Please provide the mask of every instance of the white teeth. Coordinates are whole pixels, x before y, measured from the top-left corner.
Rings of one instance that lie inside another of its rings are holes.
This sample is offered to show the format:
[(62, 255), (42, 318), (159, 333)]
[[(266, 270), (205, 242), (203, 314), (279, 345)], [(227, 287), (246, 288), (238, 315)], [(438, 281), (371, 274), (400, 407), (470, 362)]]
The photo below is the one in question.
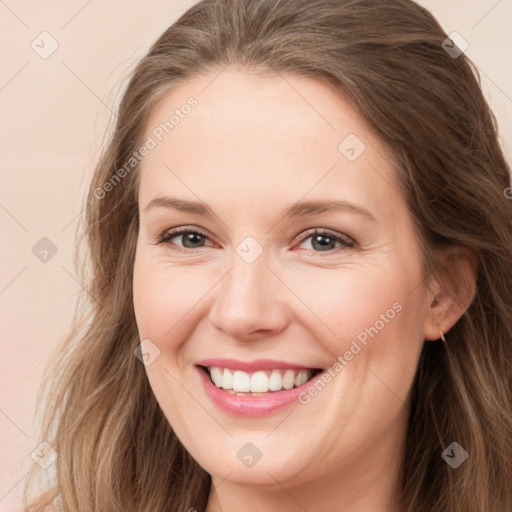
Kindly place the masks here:
[(253, 373), (250, 379), (250, 392), (264, 392), (268, 391), (268, 378), (264, 371), (258, 371)]
[(214, 383), (217, 387), (222, 387), (223, 379), (222, 372), (220, 368), (216, 367), (212, 367), (210, 370), (210, 374), (212, 379)]
[(228, 391), (233, 394), (242, 394), (250, 392), (255, 395), (262, 394), (272, 391), (288, 390), (301, 385), (308, 381), (313, 375), (313, 371), (304, 369), (298, 370), (288, 369), (260, 370), (252, 373), (248, 373), (243, 371), (217, 367), (208, 367), (213, 382), (217, 387)]
[(295, 376), (295, 372), (292, 370), (287, 370), (284, 375), (283, 380), (282, 378), (283, 383), (283, 387), (286, 389), (292, 389), (294, 386)]
[(281, 372), (278, 370), (273, 370), (270, 376), (268, 384), (268, 389), (272, 391), (278, 391), (283, 388), (282, 384), (282, 381)]
[(297, 387), (305, 383), (309, 379), (308, 372), (305, 370), (300, 370), (295, 377), (295, 387)]
[(221, 387), (224, 389), (233, 389), (233, 374), (231, 370), (218, 368), (219, 372), (223, 372), (222, 379), (222, 383)]
[(234, 373), (232, 383), (234, 391), (239, 392), (247, 392), (251, 391), (250, 377), (248, 373), (237, 370)]

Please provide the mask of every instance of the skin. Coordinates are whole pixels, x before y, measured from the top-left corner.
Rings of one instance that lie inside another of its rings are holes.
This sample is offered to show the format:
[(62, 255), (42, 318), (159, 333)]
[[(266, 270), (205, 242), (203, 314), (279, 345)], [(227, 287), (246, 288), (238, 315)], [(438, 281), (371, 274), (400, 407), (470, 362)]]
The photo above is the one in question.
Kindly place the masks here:
[[(398, 484), (398, 466), (405, 438), (411, 388), (423, 343), (447, 332), (464, 311), (438, 281), (424, 279), (414, 224), (394, 178), (396, 171), (378, 140), (343, 96), (318, 80), (293, 75), (257, 75), (233, 68), (222, 73), (195, 77), (173, 89), (153, 110), (146, 127), (146, 136), (193, 95), (199, 103), (141, 162), (139, 196), (140, 225), (133, 281), (135, 315), (141, 340), (149, 338), (161, 353), (146, 369), (150, 385), (171, 426), (188, 451), (213, 477), (207, 512), (280, 510), (284, 512), (337, 510), (382, 512), (393, 511), (392, 495)], [(347, 351), (360, 333), (374, 324), (397, 302), (402, 308), (310, 402), (257, 418), (241, 418), (221, 411), (206, 397), (193, 364), (201, 358), (228, 357), (241, 360), (276, 359), (327, 369)], [(369, 211), (375, 220), (350, 211), (332, 211), (296, 218), (283, 218), (282, 209), (300, 200), (322, 200), (326, 198), (349, 201)], [(160, 206), (144, 209), (154, 198), (167, 196), (206, 203), (212, 212), (211, 218)], [(353, 248), (331, 242), (324, 251), (311, 234), (314, 228), (325, 228), (357, 242)], [(158, 245), (158, 236), (180, 226), (207, 232), (188, 249), (183, 234)], [(367, 147), (355, 161), (349, 161), (337, 147), (349, 134), (355, 134)], [(264, 251), (250, 264), (235, 252), (247, 235), (253, 237)], [(237, 458), (237, 452), (249, 441), (263, 454), (255, 466), (248, 468)], [(459, 253), (456, 268), (467, 273), (472, 268)], [(470, 301), (474, 292), (471, 285), (460, 293)]]

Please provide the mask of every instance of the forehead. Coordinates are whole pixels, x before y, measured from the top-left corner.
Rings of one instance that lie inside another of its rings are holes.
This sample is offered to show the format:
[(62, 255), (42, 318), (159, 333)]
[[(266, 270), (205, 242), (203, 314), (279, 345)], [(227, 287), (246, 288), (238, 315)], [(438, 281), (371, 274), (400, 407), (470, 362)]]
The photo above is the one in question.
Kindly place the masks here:
[(303, 198), (339, 197), (392, 213), (397, 205), (398, 188), (394, 181), (394, 169), (383, 147), (351, 105), (338, 91), (322, 82), (298, 75), (258, 74), (232, 70), (205, 76), (199, 76), (182, 83), (167, 94), (153, 110), (146, 126), (145, 135), (154, 141), (154, 147), (141, 163), (141, 183), (139, 201), (145, 204), (156, 195), (170, 193), (194, 200), (201, 199), (211, 205), (229, 205), (233, 213), (247, 211), (252, 207), (256, 212)]

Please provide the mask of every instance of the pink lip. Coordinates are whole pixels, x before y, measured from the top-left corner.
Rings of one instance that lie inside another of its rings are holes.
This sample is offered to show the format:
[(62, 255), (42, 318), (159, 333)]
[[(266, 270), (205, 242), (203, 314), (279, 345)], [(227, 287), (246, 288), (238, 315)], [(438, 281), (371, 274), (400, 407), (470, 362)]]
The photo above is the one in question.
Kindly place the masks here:
[[(298, 398), (301, 393), (307, 391), (308, 387), (314, 384), (317, 379), (321, 377), (321, 372), (311, 380), (296, 388), (289, 390), (278, 391), (259, 396), (239, 396), (231, 394), (224, 390), (216, 387), (211, 381), (205, 370), (195, 365), (196, 372), (198, 372), (206, 393), (215, 405), (224, 411), (231, 414), (248, 417), (257, 416), (261, 416), (278, 411), (294, 403), (298, 403)], [(211, 366), (217, 366), (217, 362), (216, 364)]]
[(207, 367), (217, 367), (226, 368), (248, 372), (253, 372), (259, 370), (286, 369), (313, 369), (310, 367), (289, 363), (283, 361), (264, 359), (247, 362), (224, 358), (212, 358), (198, 361), (196, 364)]

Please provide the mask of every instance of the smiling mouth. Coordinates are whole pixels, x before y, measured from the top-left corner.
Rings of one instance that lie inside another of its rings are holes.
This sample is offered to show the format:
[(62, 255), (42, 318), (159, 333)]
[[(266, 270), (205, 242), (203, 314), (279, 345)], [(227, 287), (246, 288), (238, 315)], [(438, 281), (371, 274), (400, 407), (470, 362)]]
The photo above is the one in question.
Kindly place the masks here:
[(296, 388), (306, 383), (324, 370), (322, 369), (285, 369), (259, 370), (252, 372), (248, 372), (221, 367), (197, 365), (206, 373), (209, 379), (216, 387), (234, 395), (241, 396), (260, 396)]

